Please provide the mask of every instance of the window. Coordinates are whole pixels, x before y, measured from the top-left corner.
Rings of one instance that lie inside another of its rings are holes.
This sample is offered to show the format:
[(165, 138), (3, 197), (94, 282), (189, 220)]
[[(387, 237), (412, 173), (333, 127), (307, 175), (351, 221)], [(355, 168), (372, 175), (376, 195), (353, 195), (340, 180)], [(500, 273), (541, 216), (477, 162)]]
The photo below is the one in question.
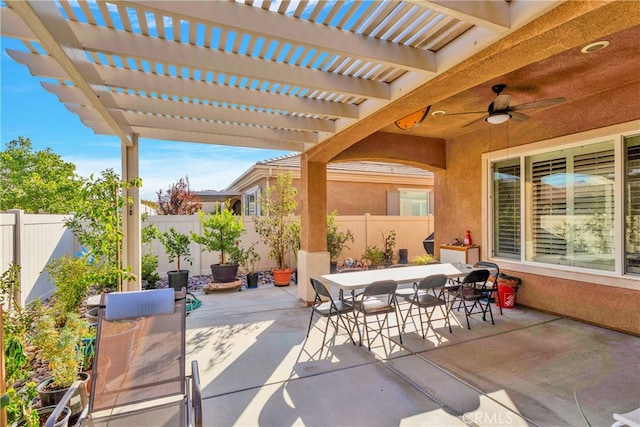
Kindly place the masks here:
[(624, 192), (625, 226), (625, 251), (626, 255), (625, 260), (625, 273), (631, 273), (640, 274), (640, 136), (634, 136), (625, 138), (625, 179), (626, 177)]
[(429, 215), (429, 191), (399, 191), (399, 204), (400, 210), (399, 214), (402, 216), (425, 216)]
[[(551, 143), (537, 145), (535, 153), (520, 152), (518, 157), (493, 161), (491, 165), (491, 216), (493, 220), (490, 246), (492, 255), (497, 257), (537, 263), (561, 265), (594, 270), (616, 272), (620, 274), (640, 274), (640, 135), (618, 137), (560, 148), (556, 146), (545, 151), (538, 149), (544, 145), (551, 147)], [(618, 185), (616, 179), (625, 181)], [(619, 212), (615, 207), (623, 207)]]
[(260, 215), (260, 209), (258, 203), (258, 199), (260, 192), (260, 187), (255, 187), (246, 192), (244, 197), (245, 201), (244, 205), (245, 207), (244, 211), (246, 216), (255, 215)]
[(613, 271), (615, 267), (613, 246), (614, 194), (614, 145), (612, 141), (569, 149), (525, 157), (527, 193), (526, 198), (530, 211), (526, 221), (527, 260)]
[(494, 203), (494, 255), (509, 258), (520, 259), (521, 247), (520, 179), (520, 168), (519, 159), (515, 159), (496, 163), (494, 166), (493, 181)]

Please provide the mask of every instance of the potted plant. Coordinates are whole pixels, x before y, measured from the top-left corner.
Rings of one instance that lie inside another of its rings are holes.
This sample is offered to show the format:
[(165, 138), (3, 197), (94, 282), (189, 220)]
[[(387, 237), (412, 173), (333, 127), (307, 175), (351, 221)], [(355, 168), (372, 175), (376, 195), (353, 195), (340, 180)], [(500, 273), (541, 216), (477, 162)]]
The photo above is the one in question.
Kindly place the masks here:
[(416, 256), (411, 259), (411, 264), (416, 265), (423, 265), (427, 264), (438, 263), (438, 262), (432, 255), (428, 254), (423, 254), (425, 255)]
[(353, 243), (354, 239), (352, 232), (349, 230), (344, 231), (339, 231), (338, 226), (336, 223), (335, 218), (337, 215), (337, 211), (335, 210), (327, 215), (327, 250), (330, 256), (331, 269), (330, 273), (335, 273), (337, 270), (338, 257), (340, 256), (344, 249), (349, 249), (347, 242), (349, 241)]
[(259, 275), (256, 270), (257, 264), (261, 258), (259, 254), (254, 249), (255, 244), (246, 249), (243, 249), (238, 245), (232, 253), (232, 257), (242, 268), (246, 274), (247, 288), (254, 289), (258, 287), (258, 283)]
[(188, 286), (189, 270), (185, 270), (181, 269), (181, 260), (188, 262), (191, 266), (192, 260), (189, 244), (190, 244), (190, 237), (177, 231), (172, 227), (166, 232), (159, 232), (157, 236), (159, 241), (161, 242), (165, 249), (169, 262), (173, 262), (177, 260), (177, 270), (172, 270), (167, 272), (168, 276), (169, 284), (174, 290), (178, 290)]
[(384, 253), (384, 264), (387, 266), (392, 265), (393, 263), (394, 250), (396, 242), (396, 234), (394, 230), (391, 230), (388, 235), (381, 231), (384, 248), (383, 255)]
[(216, 206), (215, 212), (211, 214), (205, 214), (200, 210), (200, 222), (202, 230), (202, 234), (197, 234), (191, 231), (191, 239), (202, 246), (207, 252), (220, 252), (219, 264), (211, 264), (212, 278), (212, 282), (223, 283), (227, 283), (235, 281), (237, 276), (238, 262), (227, 262), (227, 256), (236, 249), (238, 240), (242, 234), (246, 231), (242, 223), (242, 219), (233, 213), (229, 204), (227, 201), (226, 205), (218, 204)]
[[(89, 325), (87, 321), (74, 312), (67, 313), (64, 323), (60, 325), (56, 322), (55, 316), (46, 311), (37, 319), (36, 332), (33, 338), (33, 343), (40, 351), (42, 358), (48, 362), (47, 368), (51, 376), (40, 383), (37, 387), (42, 406), (56, 405), (74, 381), (81, 379), (86, 381), (87, 376), (80, 372), (84, 354), (81, 344), (81, 337), (88, 335)], [(71, 406), (72, 416), (81, 412), (83, 408), (80, 399), (72, 399), (75, 403)]]
[(361, 258), (369, 263), (367, 264), (373, 267), (376, 267), (384, 263), (384, 251), (377, 246), (373, 245), (374, 246), (367, 246)]
[(266, 188), (265, 193), (260, 195), (259, 200), (263, 216), (253, 216), (256, 232), (262, 239), (269, 249), (269, 256), (276, 261), (276, 267), (272, 270), (274, 277), (274, 285), (279, 286), (289, 286), (291, 279), (292, 269), (287, 267), (285, 259), (287, 254), (294, 248), (292, 243), (296, 240), (291, 236), (295, 231), (294, 213), (297, 206), (296, 198), (297, 191), (293, 184), (293, 173), (280, 171), (277, 176), (274, 184)]

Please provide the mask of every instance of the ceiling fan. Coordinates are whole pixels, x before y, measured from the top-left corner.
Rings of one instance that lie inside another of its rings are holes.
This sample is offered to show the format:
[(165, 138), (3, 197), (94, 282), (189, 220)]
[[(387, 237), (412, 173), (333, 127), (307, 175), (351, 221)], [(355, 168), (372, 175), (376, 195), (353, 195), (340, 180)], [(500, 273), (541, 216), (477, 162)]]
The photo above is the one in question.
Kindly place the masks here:
[(509, 105), (512, 96), (508, 94), (501, 94), (507, 85), (503, 84), (497, 84), (492, 87), (492, 91), (496, 94), (495, 100), (489, 104), (487, 111), (481, 111), (457, 113), (445, 114), (448, 115), (472, 114), (487, 113), (486, 115), (470, 122), (461, 127), (466, 127), (481, 121), (485, 121), (491, 124), (501, 124), (506, 122), (511, 119), (522, 122), (528, 120), (529, 116), (518, 112), (521, 110), (525, 110), (529, 109), (546, 107), (558, 104), (564, 102), (565, 98), (561, 97), (531, 102), (513, 106)]

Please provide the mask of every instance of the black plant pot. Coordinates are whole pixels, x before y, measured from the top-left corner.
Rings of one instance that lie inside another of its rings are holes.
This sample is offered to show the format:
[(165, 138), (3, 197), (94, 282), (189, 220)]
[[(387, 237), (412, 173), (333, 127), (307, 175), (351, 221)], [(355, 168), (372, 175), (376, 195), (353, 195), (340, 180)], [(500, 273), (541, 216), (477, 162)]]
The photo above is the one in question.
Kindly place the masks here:
[[(42, 406), (56, 406), (66, 393), (69, 388), (59, 389), (54, 389), (50, 387), (53, 382), (53, 378), (49, 377), (41, 382), (37, 387), (38, 392)], [(80, 414), (84, 408), (78, 392), (80, 391), (76, 391), (69, 404), (71, 412), (70, 416), (74, 417)], [(86, 373), (80, 372), (78, 375), (78, 379), (86, 382), (89, 378)], [(82, 387), (86, 387), (86, 383), (85, 385)]]
[(247, 288), (254, 289), (258, 287), (259, 274), (257, 273), (246, 274), (247, 284)]
[(168, 281), (169, 287), (173, 288), (174, 290), (179, 291), (183, 288), (188, 288), (189, 270), (178, 270), (180, 271), (175, 270), (175, 271), (168, 271)]
[(330, 274), (334, 274), (338, 272), (337, 269), (337, 262), (330, 261)]
[(238, 268), (238, 263), (234, 264), (211, 264), (210, 266), (212, 274), (212, 281), (215, 283), (227, 283), (236, 281), (237, 274)]

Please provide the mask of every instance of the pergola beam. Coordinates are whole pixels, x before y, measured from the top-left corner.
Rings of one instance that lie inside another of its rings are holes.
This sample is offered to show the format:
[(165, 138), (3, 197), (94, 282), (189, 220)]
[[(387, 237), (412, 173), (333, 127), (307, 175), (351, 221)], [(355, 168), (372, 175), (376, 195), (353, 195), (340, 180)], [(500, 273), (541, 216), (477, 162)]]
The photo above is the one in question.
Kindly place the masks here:
[(82, 50), (82, 45), (69, 28), (68, 24), (61, 16), (54, 2), (40, 1), (17, 1), (9, 0), (5, 3), (22, 19), (37, 38), (39, 42), (47, 52), (59, 65), (64, 72), (64, 79), (70, 80), (79, 88), (100, 114), (105, 122), (113, 129), (113, 133), (122, 140), (129, 141), (130, 129), (120, 125), (103, 105), (101, 101), (94, 93), (88, 82), (97, 78), (95, 71)]
[[(242, 19), (238, 19), (238, 5), (232, 2), (172, 1), (144, 1), (123, 2), (134, 8), (144, 5), (146, 10), (173, 15), (191, 20), (200, 21), (241, 32), (246, 32), (298, 46), (335, 53), (347, 57), (356, 57), (389, 67), (396, 67), (411, 71), (430, 74), (436, 72), (436, 61), (433, 52), (371, 38), (356, 34), (345, 37), (343, 31), (321, 25), (311, 26), (303, 21), (246, 5), (242, 13)], [(186, 2), (190, 7), (184, 7)]]
[[(210, 105), (161, 99), (121, 93), (112, 93), (111, 98), (116, 102), (112, 105), (105, 104), (106, 107), (110, 108), (165, 115), (187, 117), (233, 123), (246, 123), (261, 126), (323, 132), (335, 132), (335, 121), (326, 119), (318, 119), (278, 114), (269, 114), (243, 109), (218, 107)], [(62, 103), (89, 106), (88, 102), (79, 90), (75, 87), (49, 83), (43, 83), (43, 87), (49, 92), (55, 94)], [(104, 91), (98, 89), (95, 93), (100, 96)]]

